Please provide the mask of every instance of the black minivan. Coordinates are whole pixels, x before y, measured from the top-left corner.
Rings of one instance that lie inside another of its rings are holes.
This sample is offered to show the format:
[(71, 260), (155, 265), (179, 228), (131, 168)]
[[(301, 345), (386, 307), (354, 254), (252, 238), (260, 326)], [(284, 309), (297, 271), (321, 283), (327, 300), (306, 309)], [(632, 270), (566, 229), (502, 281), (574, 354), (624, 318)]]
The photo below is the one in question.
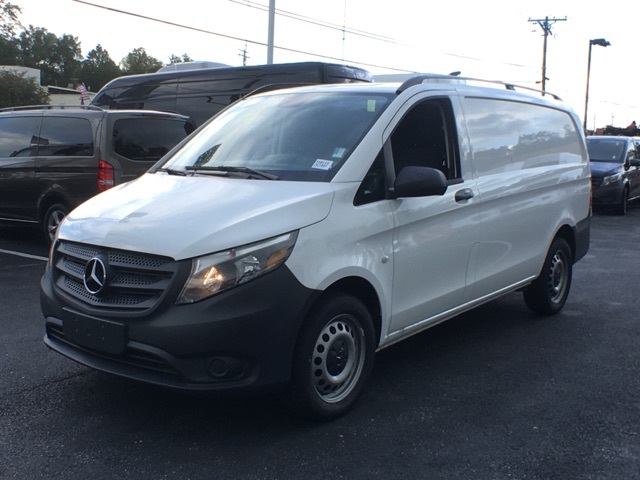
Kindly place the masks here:
[(241, 98), (258, 90), (262, 91), (301, 85), (365, 82), (373, 82), (373, 76), (364, 69), (344, 65), (319, 62), (299, 62), (277, 64), (235, 67), (225, 66), (214, 68), (199, 68), (119, 77), (106, 84), (96, 95), (92, 101), (92, 105), (110, 109), (146, 109), (177, 112), (191, 117), (198, 126), (230, 104)]
[(161, 112), (124, 110), (110, 111), (96, 107), (39, 106), (35, 107), (19, 107), (0, 110), (0, 222), (39, 225), (49, 242), (53, 239), (57, 226), (66, 214), (85, 200), (115, 185), (132, 180), (146, 171), (167, 152), (195, 129), (193, 122), (186, 116)]

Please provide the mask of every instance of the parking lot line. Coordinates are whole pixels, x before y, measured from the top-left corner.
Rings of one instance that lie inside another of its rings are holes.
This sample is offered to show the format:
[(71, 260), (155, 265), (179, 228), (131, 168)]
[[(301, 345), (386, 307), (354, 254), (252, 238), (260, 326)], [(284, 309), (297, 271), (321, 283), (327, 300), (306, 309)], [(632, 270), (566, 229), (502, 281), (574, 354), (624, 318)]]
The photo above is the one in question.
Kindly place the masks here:
[(0, 249), (0, 253), (4, 253), (7, 254), (21, 257), (26, 258), (40, 260), (45, 262), (49, 260), (47, 259), (49, 258), (40, 256), (28, 254), (25, 253), (8, 250)]

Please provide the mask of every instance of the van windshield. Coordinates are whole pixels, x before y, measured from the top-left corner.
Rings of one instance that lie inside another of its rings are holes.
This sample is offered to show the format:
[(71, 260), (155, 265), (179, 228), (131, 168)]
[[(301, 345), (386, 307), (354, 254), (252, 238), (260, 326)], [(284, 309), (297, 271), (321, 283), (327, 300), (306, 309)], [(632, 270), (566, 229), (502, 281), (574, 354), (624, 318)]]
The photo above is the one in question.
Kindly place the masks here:
[(587, 138), (587, 144), (590, 160), (594, 162), (623, 163), (626, 156), (627, 148), (627, 144), (625, 140), (605, 139), (601, 139)]
[(283, 180), (329, 182), (391, 100), (389, 96), (346, 92), (289, 92), (251, 97), (236, 104), (213, 119), (208, 125), (161, 166), (166, 171), (188, 171), (191, 175), (198, 172), (255, 170)]

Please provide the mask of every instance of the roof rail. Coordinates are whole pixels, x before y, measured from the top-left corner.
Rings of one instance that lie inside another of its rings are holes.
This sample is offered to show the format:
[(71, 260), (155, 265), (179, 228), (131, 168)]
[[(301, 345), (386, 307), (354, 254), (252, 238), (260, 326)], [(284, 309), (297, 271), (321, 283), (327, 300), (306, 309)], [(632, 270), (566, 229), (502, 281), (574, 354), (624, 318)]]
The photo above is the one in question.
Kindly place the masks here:
[(502, 85), (508, 90), (516, 91), (516, 89), (530, 91), (553, 97), (555, 100), (562, 101), (560, 97), (547, 91), (495, 80), (490, 80), (467, 77), (462, 77), (450, 75), (434, 74), (420, 74), (407, 80), (398, 88), (396, 93), (401, 93), (410, 87), (424, 83), (426, 81), (431, 80), (455, 83), (469, 81), (487, 83), (495, 85)]
[(27, 106), (6, 107), (0, 109), (1, 112), (8, 111), (22, 111), (26, 110), (53, 109), (82, 109), (98, 111), (103, 111), (103, 108), (92, 105), (29, 105)]

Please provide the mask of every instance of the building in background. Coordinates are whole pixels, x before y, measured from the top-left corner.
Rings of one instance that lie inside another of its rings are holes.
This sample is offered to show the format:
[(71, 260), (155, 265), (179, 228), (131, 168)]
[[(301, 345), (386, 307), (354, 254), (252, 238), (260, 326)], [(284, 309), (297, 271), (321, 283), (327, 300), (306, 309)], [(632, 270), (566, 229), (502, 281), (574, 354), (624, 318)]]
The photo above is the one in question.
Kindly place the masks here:
[[(21, 66), (6, 66), (0, 65), (0, 70), (12, 72), (23, 75), (27, 78), (31, 78), (35, 80), (37, 84), (49, 94), (51, 105), (81, 105), (82, 94), (72, 85), (65, 87), (41, 85), (41, 73), (39, 69)], [(87, 92), (91, 100), (94, 97), (96, 93)], [(89, 103), (89, 101), (85, 101), (85, 105)]]

